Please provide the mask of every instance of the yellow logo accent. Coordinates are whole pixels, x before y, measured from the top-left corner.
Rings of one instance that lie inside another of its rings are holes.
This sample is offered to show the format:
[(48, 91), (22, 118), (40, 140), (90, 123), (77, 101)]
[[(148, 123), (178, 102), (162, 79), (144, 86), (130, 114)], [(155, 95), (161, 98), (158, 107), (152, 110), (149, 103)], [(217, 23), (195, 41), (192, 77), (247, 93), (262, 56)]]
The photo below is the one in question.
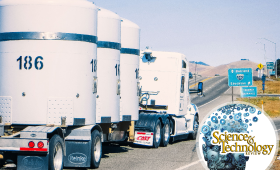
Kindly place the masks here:
[[(270, 155), (271, 152), (274, 146), (275, 145), (256, 145), (258, 144), (254, 141), (255, 135), (254, 137), (247, 135), (249, 134), (237, 133), (228, 133), (226, 132), (219, 135), (219, 131), (215, 131), (213, 132), (213, 136), (216, 140), (217, 141), (212, 140), (213, 145), (214, 144), (218, 144), (222, 143), (222, 152), (220, 153), (235, 152), (245, 152), (247, 156), (248, 155), (259, 155), (261, 154), (266, 155)], [(240, 142), (243, 141), (247, 142), (247, 145), (238, 145), (238, 142)], [(231, 145), (229, 145), (229, 141), (235, 141), (235, 144)]]

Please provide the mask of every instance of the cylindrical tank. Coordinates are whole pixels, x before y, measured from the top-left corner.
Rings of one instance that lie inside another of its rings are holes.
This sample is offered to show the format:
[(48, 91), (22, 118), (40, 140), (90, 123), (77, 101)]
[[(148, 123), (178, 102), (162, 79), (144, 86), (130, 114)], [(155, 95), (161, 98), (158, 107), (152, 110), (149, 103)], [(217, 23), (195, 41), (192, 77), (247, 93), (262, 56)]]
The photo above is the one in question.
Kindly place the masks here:
[(139, 95), (139, 81), (138, 77), (139, 73), (139, 65), (140, 43), (140, 30), (139, 26), (132, 22), (126, 19), (122, 18), (121, 27), (121, 41), (122, 49), (121, 47), (120, 66), (121, 64), (120, 70), (121, 74), (120, 75), (120, 79), (122, 84), (121, 87), (121, 103), (120, 107), (121, 121), (138, 121)]
[(96, 120), (95, 114), (96, 106), (95, 108), (96, 96), (94, 86), (96, 78), (95, 68), (97, 47), (97, 9), (94, 4), (85, 0), (2, 0), (0, 3), (0, 109), (0, 114), (5, 124), (62, 125), (73, 125), (94, 124)]
[(96, 109), (96, 123), (112, 123), (120, 121), (120, 84), (121, 86), (120, 77), (120, 60), (121, 38), (121, 18), (116, 14), (108, 10), (99, 7), (98, 16), (98, 22), (97, 33), (98, 37), (97, 54), (97, 69), (98, 85), (97, 90)]

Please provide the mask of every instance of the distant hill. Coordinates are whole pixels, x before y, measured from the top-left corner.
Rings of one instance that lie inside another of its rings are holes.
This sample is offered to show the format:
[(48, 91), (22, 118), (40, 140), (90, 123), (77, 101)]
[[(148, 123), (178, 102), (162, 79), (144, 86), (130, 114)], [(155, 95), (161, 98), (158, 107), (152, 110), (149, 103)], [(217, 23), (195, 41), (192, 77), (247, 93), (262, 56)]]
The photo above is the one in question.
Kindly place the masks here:
[(215, 67), (203, 65), (193, 63), (189, 63), (189, 71), (193, 73), (195, 73), (195, 69), (197, 73), (198, 71), (198, 75), (199, 74), (202, 72), (213, 69)]
[(193, 61), (189, 61), (190, 63), (194, 63), (195, 65), (195, 63), (201, 65), (209, 66), (209, 65), (201, 61), (197, 62)]
[[(256, 70), (258, 64), (254, 62), (246, 60), (241, 60), (243, 61), (238, 61), (227, 64), (221, 65), (214, 67), (210, 66), (196, 65), (197, 69), (196, 69), (199, 75), (206, 76), (215, 76), (213, 75), (218, 74), (221, 76), (227, 76), (229, 67), (230, 68), (252, 68), (253, 72), (253, 76), (257, 76), (258, 72)], [(195, 64), (191, 63), (190, 64), (190, 71), (193, 72), (194, 72), (195, 68)], [(264, 73), (266, 73), (266, 69), (265, 68)]]

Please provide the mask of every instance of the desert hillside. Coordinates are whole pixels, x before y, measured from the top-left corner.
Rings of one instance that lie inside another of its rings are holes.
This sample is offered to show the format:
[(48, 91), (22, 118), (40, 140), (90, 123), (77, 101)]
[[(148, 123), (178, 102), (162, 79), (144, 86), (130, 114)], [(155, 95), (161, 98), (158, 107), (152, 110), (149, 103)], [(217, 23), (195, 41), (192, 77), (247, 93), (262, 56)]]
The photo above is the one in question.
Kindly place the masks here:
[[(199, 75), (206, 76), (213, 76), (216, 74), (218, 74), (222, 76), (227, 76), (229, 67), (230, 68), (252, 68), (253, 72), (253, 76), (257, 76), (258, 72), (256, 70), (258, 63), (257, 63), (250, 61), (244, 60), (242, 61), (238, 61), (227, 64), (221, 65), (214, 67), (211, 66), (197, 65), (197, 69), (196, 69)], [(190, 70), (193, 74), (195, 71), (195, 64), (190, 63)], [(266, 69), (264, 71), (266, 74)]]

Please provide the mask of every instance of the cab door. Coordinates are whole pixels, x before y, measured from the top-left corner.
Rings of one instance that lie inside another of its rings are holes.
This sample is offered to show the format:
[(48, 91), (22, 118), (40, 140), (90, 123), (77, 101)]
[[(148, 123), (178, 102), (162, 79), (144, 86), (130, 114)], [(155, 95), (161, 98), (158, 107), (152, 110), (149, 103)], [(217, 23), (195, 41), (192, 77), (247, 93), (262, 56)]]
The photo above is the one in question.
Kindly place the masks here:
[(188, 90), (188, 85), (187, 83), (188, 77), (185, 76), (189, 76), (187, 74), (187, 65), (185, 60), (182, 60), (181, 76), (180, 91), (180, 103), (179, 110), (180, 114), (183, 114), (185, 110), (184, 107), (185, 109), (185, 98), (186, 94), (185, 94)]

